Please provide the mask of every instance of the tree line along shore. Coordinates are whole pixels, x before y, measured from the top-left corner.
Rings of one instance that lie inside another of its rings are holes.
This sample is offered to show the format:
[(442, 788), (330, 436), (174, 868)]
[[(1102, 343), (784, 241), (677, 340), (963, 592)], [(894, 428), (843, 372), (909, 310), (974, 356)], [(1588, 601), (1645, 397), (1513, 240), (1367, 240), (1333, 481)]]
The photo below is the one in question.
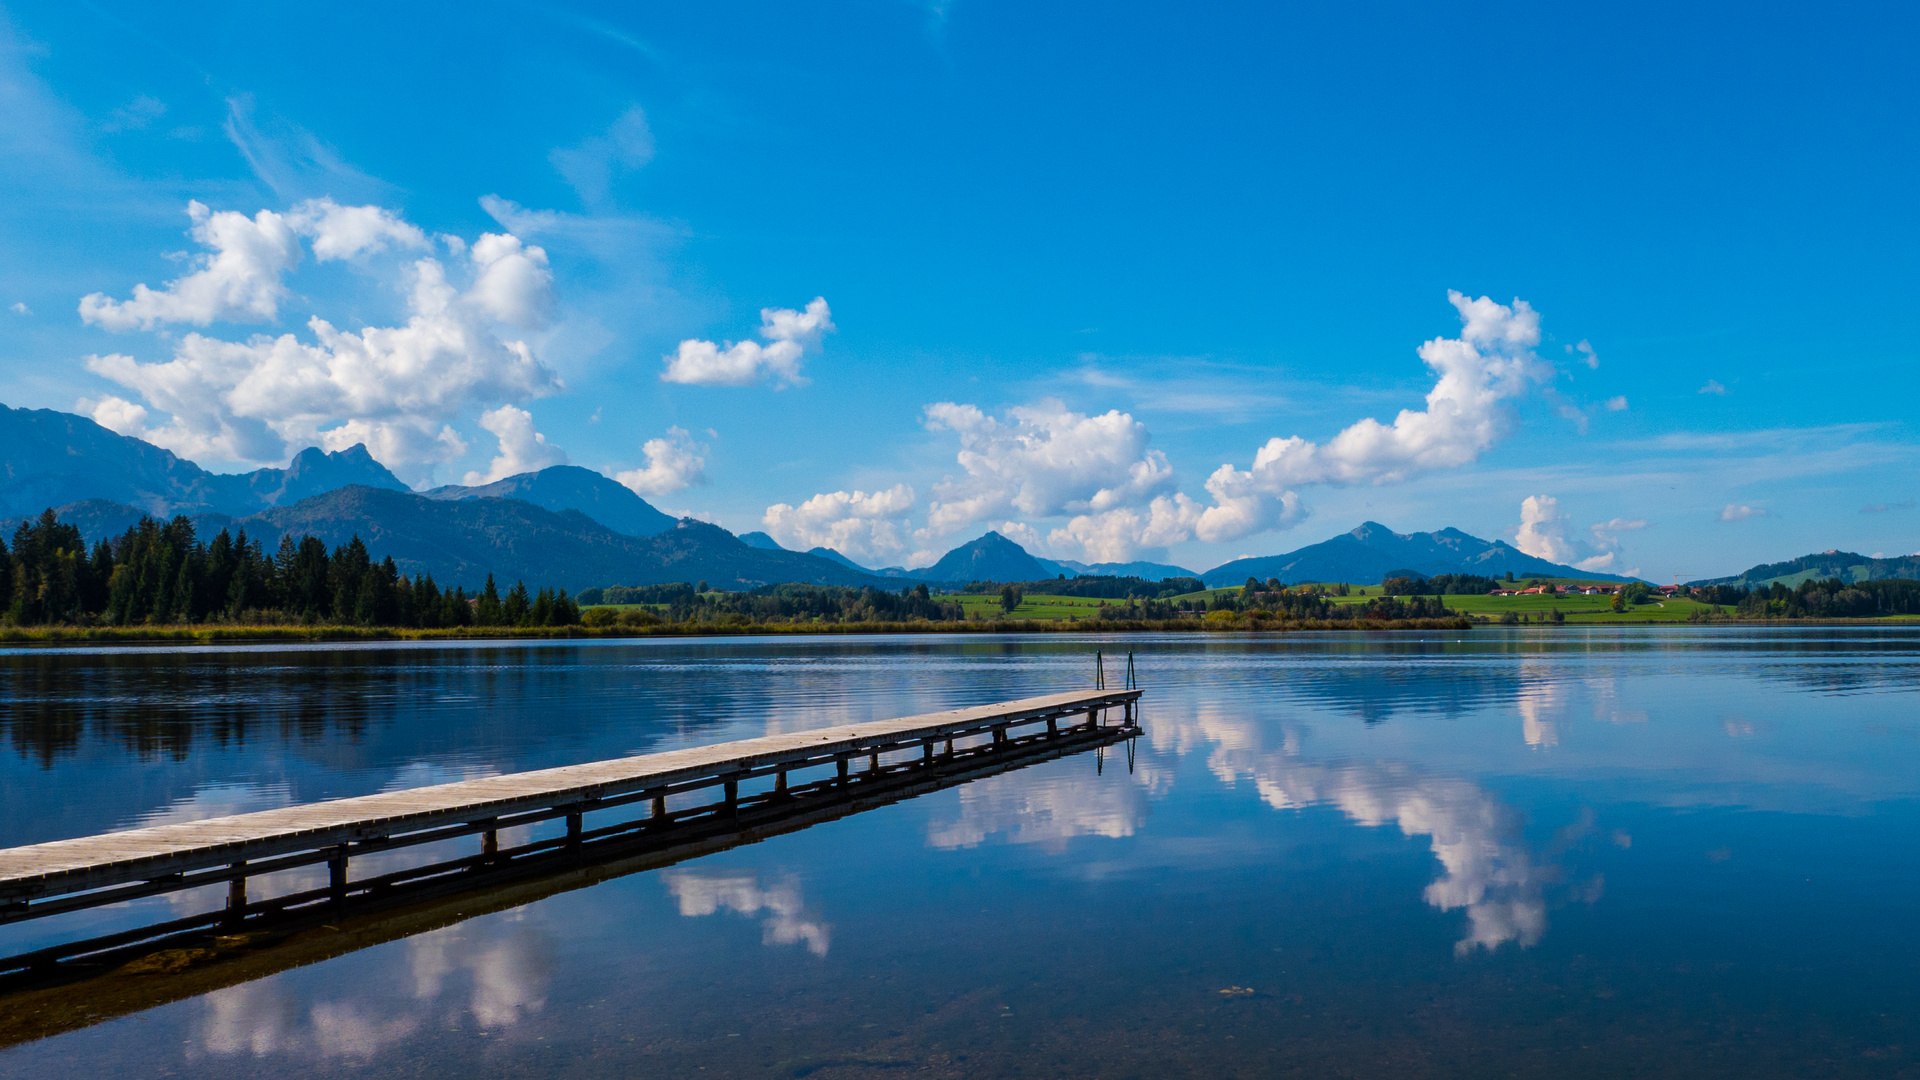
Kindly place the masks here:
[(1895, 579), (1848, 583), (1832, 580), (1750, 589), (1714, 587), (1661, 597), (1639, 582), (1600, 598), (1558, 581), (1501, 582), (1464, 575), (1391, 578), (1380, 586), (1316, 583), (1287, 586), (1274, 579), (1209, 590), (1197, 579), (1082, 578), (1018, 583), (975, 582), (949, 593), (921, 583), (891, 589), (787, 584), (735, 591), (709, 589), (706, 582), (590, 588), (573, 597), (560, 588), (499, 587), (490, 575), (479, 590), (440, 587), (430, 575), (403, 575), (389, 556), (377, 560), (358, 537), (330, 550), (318, 537), (282, 535), (270, 555), (260, 538), (225, 531), (203, 542), (188, 519), (144, 519), (117, 537), (86, 545), (80, 532), (49, 510), (0, 543), (0, 639), (18, 642), (523, 637), (773, 633), (1289, 631), (1375, 629), (1462, 629), (1487, 623), (1650, 622), (1920, 616), (1920, 582)]

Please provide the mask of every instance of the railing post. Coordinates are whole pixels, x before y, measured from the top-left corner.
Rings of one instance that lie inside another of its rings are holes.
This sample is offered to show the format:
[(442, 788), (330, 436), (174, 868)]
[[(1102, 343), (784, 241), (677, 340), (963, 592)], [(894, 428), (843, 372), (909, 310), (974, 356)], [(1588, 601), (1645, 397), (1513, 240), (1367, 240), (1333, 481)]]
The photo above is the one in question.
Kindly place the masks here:
[(1096, 690), (1105, 690), (1103, 652), (1096, 650)]

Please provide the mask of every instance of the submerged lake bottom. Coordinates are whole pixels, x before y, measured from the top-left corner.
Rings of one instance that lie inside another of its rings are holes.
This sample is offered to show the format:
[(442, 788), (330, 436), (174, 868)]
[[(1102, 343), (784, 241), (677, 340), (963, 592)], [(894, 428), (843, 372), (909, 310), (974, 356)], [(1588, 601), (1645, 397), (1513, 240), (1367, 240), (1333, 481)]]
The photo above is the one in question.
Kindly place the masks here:
[[(1130, 651), (1144, 689), (1136, 743), (1045, 760), (765, 839), (564, 889), (502, 894), (296, 961), (201, 985), (163, 965), (114, 985), (120, 1003), (84, 1025), (0, 1047), (0, 1077), (101, 1076), (744, 1077), (1047, 1076), (1920, 1076), (1920, 844), (1920, 628), (1630, 628), (1256, 637), (905, 637), (0, 651), (0, 847), (1089, 688), (1102, 651), (1110, 681)], [(184, 915), (190, 899), (157, 897), (70, 917), (0, 927), (4, 953)]]

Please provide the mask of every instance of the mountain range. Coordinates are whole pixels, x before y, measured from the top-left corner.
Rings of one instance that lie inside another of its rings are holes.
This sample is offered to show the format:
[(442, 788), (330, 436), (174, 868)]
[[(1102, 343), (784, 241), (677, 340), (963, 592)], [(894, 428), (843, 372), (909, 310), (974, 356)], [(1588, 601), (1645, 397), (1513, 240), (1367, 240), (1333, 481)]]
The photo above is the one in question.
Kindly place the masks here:
[[(377, 556), (390, 555), (408, 573), (431, 573), (444, 584), (478, 585), (486, 576), (565, 588), (703, 580), (728, 589), (787, 581), (899, 588), (903, 582), (1033, 581), (1090, 574), (1160, 578), (1197, 575), (1213, 586), (1259, 580), (1377, 582), (1389, 571), (1623, 579), (1556, 564), (1454, 529), (1401, 535), (1375, 522), (1287, 554), (1235, 560), (1199, 576), (1182, 567), (1150, 562), (1088, 564), (1039, 558), (996, 531), (959, 545), (926, 569), (866, 568), (835, 550), (787, 551), (763, 531), (736, 536), (714, 525), (674, 519), (618, 483), (586, 468), (559, 466), (476, 486), (451, 485), (414, 493), (360, 445), (339, 451), (303, 450), (285, 468), (219, 475), (141, 440), (113, 433), (82, 415), (0, 406), (0, 518), (19, 520), (52, 506), (91, 541), (123, 532), (143, 515), (188, 515), (204, 533), (239, 527), (272, 544), (285, 532), (308, 532), (334, 545), (359, 534)], [(1859, 576), (1895, 576), (1896, 572), (1862, 556), (1833, 552), (1826, 555)]]
[[(1033, 555), (996, 531), (949, 551), (940, 563), (915, 571), (899, 567), (869, 568), (830, 547), (814, 547), (807, 553), (885, 577), (903, 577), (929, 581), (965, 581), (982, 580), (1011, 581), (1039, 580), (1050, 577), (1109, 576), (1162, 580), (1172, 577), (1198, 577), (1198, 573), (1179, 566), (1145, 561), (1089, 564), (1072, 560), (1055, 560)], [(741, 534), (740, 539), (752, 546), (774, 550), (783, 550), (770, 535), (758, 531)], [(985, 577), (967, 576), (985, 568), (997, 571)], [(1014, 576), (1036, 571), (1036, 577)]]
[(285, 469), (265, 468), (242, 474), (216, 474), (145, 441), (112, 432), (86, 417), (52, 410), (15, 409), (0, 404), (0, 517), (26, 517), (46, 509), (95, 500), (117, 503), (160, 516), (206, 512), (248, 514), (354, 484), (403, 491), (409, 488), (370, 455), (363, 445), (329, 453), (314, 447), (299, 452)]
[(1581, 570), (1526, 554), (1502, 541), (1485, 541), (1456, 529), (1400, 534), (1376, 522), (1366, 522), (1348, 533), (1281, 555), (1238, 559), (1206, 572), (1201, 579), (1211, 587), (1240, 584), (1247, 578), (1277, 578), (1284, 584), (1311, 582), (1377, 583), (1391, 571), (1410, 570), (1429, 576), (1446, 573), (1500, 577), (1510, 571), (1518, 577), (1571, 577), (1592, 580), (1623, 581), (1631, 579)]
[(359, 536), (376, 557), (391, 556), (404, 574), (431, 574), (443, 585), (479, 586), (491, 573), (502, 586), (520, 580), (533, 588), (552, 586), (572, 591), (610, 584), (636, 585), (707, 581), (712, 587), (736, 591), (782, 582), (853, 586), (881, 584), (873, 575), (805, 554), (754, 549), (720, 527), (688, 518), (650, 536), (638, 537), (614, 531), (576, 509), (549, 510), (520, 499), (489, 497), (449, 499), (353, 485), (244, 518), (204, 514), (193, 519), (203, 537), (223, 527), (272, 542), (281, 535), (314, 535), (333, 547)]

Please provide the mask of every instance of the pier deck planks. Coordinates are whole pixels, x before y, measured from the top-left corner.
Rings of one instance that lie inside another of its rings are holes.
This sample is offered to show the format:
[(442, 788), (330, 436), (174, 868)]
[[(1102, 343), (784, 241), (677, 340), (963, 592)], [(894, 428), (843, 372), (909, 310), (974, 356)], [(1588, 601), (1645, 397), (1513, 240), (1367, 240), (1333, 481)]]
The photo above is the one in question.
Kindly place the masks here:
[(830, 755), (865, 755), (878, 745), (940, 738), (1000, 722), (1023, 723), (1123, 706), (1139, 698), (1139, 690), (1096, 690), (1047, 695), (1023, 700), (866, 723), (794, 732), (699, 747), (327, 801), (227, 817), (163, 825), (0, 850), (0, 900), (17, 902), (85, 891), (447, 825), (469, 824), (500, 816), (611, 797)]

